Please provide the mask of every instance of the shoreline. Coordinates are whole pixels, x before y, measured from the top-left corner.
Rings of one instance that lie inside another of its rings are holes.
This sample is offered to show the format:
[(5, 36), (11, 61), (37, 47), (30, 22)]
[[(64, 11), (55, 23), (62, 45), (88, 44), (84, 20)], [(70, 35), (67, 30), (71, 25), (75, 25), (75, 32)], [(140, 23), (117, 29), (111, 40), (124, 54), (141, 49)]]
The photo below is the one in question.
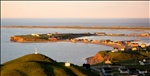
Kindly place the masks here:
[(119, 26), (1, 26), (1, 28), (58, 28), (71, 29), (111, 29), (111, 30), (115, 29), (113, 30), (118, 29), (131, 30), (150, 30), (150, 27), (141, 27), (143, 26), (137, 27), (133, 27)]
[(76, 43), (81, 43), (88, 44), (101, 45), (110, 47), (114, 48), (112, 47), (123, 48), (126, 46), (122, 45), (118, 45), (105, 43), (99, 42), (89, 42), (79, 41), (73, 42), (69, 40), (59, 40), (57, 41), (23, 41), (21, 42), (17, 41), (15, 42), (24, 43), (46, 43), (44, 42), (48, 43), (52, 43), (63, 42)]

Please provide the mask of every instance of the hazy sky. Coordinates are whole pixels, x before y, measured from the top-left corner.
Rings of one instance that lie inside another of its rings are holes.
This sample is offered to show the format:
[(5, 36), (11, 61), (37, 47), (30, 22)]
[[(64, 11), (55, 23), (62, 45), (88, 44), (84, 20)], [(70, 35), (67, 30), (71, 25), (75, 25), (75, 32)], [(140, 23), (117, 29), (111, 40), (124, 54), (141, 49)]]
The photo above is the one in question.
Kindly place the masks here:
[(1, 18), (149, 18), (150, 7), (149, 3), (150, 3), (149, 1), (1, 1)]

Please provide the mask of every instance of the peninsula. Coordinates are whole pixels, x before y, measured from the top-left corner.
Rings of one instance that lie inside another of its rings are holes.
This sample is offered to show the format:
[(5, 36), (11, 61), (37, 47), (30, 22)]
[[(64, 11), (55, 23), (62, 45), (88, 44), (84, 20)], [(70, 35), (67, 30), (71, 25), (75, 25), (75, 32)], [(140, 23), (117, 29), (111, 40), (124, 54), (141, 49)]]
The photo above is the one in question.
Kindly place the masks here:
[[(113, 41), (108, 39), (104, 40), (99, 40), (85, 39), (81, 39), (78, 37), (91, 36), (135, 36), (146, 37), (150, 37), (150, 34), (146, 33), (142, 34), (114, 34), (110, 33), (112, 34), (107, 34), (103, 32), (99, 32), (91, 33), (88, 32), (84, 33), (61, 33), (55, 32), (55, 33), (39, 34), (35, 34), (19, 35), (11, 36), (10, 39), (10, 41), (17, 42), (25, 43), (28, 42), (74, 42), (74, 43), (78, 42), (82, 43), (97, 44), (104, 45), (116, 48), (121, 50), (130, 49), (136, 49), (134, 50), (138, 49), (139, 44), (137, 43), (131, 43), (134, 42), (139, 41), (141, 40), (136, 40), (120, 41)], [(142, 44), (143, 47), (147, 46), (145, 45), (147, 44)], [(130, 47), (127, 47), (128, 46)]]

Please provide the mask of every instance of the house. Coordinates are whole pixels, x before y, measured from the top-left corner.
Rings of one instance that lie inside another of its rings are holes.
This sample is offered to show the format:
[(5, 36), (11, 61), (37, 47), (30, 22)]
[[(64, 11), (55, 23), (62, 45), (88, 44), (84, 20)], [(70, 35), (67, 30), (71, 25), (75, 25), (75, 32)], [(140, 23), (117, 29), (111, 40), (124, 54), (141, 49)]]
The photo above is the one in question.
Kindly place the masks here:
[(70, 67), (70, 63), (68, 62), (66, 62), (65, 65), (66, 67)]
[(132, 51), (136, 51), (138, 49), (136, 47), (132, 47)]
[(139, 60), (140, 65), (144, 65), (144, 62), (140, 61)]
[(138, 69), (140, 70), (137, 70), (138, 74), (142, 74), (147, 73), (147, 70), (142, 69)]
[(113, 48), (115, 49), (111, 50), (111, 52), (118, 52), (118, 49), (117, 48)]
[(99, 43), (101, 41), (97, 40), (92, 40), (93, 43)]
[(30, 35), (35, 36), (39, 37), (39, 34), (32, 34)]
[(136, 68), (128, 68), (128, 72), (129, 76), (136, 76), (137, 74)]
[(102, 68), (102, 72), (104, 75), (105, 76), (113, 76), (112, 68), (106, 67), (104, 68)]
[(89, 42), (88, 39), (84, 39), (83, 41), (85, 42)]
[(113, 41), (109, 41), (108, 44), (113, 44), (114, 42)]
[(139, 61), (140, 65), (149, 65), (150, 63), (150, 62), (144, 59), (143, 61)]
[(139, 46), (139, 44), (137, 43), (130, 43), (126, 45), (128, 46), (135, 47)]
[(104, 40), (103, 43), (107, 43), (111, 41), (112, 40), (106, 39), (108, 40)]
[(127, 45), (131, 43), (131, 41), (127, 41), (125, 42)]
[(84, 68), (89, 69), (90, 69), (91, 65), (89, 64), (85, 64), (84, 62), (83, 66)]
[(71, 42), (75, 42), (73, 43), (77, 42), (77, 39), (71, 39)]
[(125, 48), (120, 48), (120, 51), (125, 51)]
[(54, 35), (51, 33), (46, 34), (49, 36), (50, 36)]
[(140, 46), (143, 48), (147, 47), (146, 46), (146, 44), (142, 43)]
[(111, 64), (111, 61), (110, 60), (106, 60), (105, 63), (106, 64)]
[(97, 35), (103, 36), (107, 34), (103, 32), (102, 32), (95, 32), (96, 36)]
[(120, 68), (119, 71), (121, 74), (128, 74), (128, 69), (126, 68)]

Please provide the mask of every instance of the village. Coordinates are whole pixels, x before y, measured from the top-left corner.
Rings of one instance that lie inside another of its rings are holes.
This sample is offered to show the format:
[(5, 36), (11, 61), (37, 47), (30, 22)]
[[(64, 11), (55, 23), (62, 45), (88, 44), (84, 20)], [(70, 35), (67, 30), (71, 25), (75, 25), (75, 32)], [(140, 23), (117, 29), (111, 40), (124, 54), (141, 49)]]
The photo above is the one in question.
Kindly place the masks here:
[[(62, 33), (54, 32), (56, 33), (41, 34), (37, 34), (19, 35), (13, 36), (9, 39), (12, 41), (17, 42), (65, 42), (80, 43), (91, 44), (102, 45), (112, 47), (112, 50), (109, 51), (113, 53), (120, 52), (128, 51), (139, 52), (144, 52), (148, 54), (150, 53), (150, 45), (146, 45), (145, 43), (140, 43), (142, 44), (137, 43), (141, 40), (129, 40), (115, 41), (108, 39), (99, 40), (91, 39), (80, 38), (78, 37), (91, 36), (135, 36), (146, 37), (150, 37), (150, 34), (144, 33), (146, 34), (108, 34), (101, 32), (96, 32), (92, 34), (88, 32), (86, 33)], [(87, 63), (82, 65), (87, 69), (90, 69), (94, 71), (97, 71), (100, 75), (101, 76), (119, 76), (117, 75), (124, 76), (147, 76), (149, 75), (149, 71), (147, 71), (147, 69), (128, 68), (124, 66), (127, 65), (132, 65), (132, 63), (130, 63), (123, 65), (117, 64), (117, 65), (112, 62), (108, 59), (107, 58), (105, 62), (104, 60), (104, 64), (95, 66), (91, 66), (91, 64)], [(142, 59), (144, 60), (139, 60), (138, 63), (139, 65), (136, 66), (142, 65), (140, 66), (149, 66), (150, 64), (150, 60)]]

